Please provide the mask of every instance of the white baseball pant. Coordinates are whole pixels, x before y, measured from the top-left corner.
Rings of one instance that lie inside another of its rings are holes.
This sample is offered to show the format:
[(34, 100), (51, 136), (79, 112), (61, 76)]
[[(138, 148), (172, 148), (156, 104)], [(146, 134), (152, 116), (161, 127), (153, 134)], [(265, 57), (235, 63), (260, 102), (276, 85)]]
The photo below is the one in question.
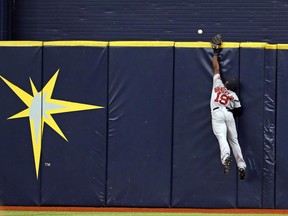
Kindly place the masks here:
[(227, 111), (226, 107), (218, 107), (220, 108), (215, 110), (211, 112), (212, 118), (212, 125), (213, 131), (218, 140), (220, 149), (220, 155), (222, 164), (225, 165), (224, 164), (226, 157), (230, 155), (230, 150), (229, 143), (231, 147), (238, 167), (239, 168), (246, 168), (246, 164), (243, 158), (242, 152), (239, 144), (238, 139), (235, 121), (233, 115), (231, 111)]

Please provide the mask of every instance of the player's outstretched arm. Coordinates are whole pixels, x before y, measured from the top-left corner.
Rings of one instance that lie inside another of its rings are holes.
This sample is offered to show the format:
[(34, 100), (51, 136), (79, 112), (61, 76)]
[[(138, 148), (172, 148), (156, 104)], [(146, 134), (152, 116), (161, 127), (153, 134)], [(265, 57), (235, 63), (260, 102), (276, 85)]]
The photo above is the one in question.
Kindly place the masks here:
[(220, 69), (218, 60), (218, 56), (222, 50), (221, 46), (222, 42), (222, 38), (220, 34), (218, 34), (212, 38), (211, 43), (213, 51), (213, 71), (214, 75), (220, 73)]
[(214, 75), (217, 74), (219, 74), (220, 73), (220, 69), (218, 59), (218, 55), (215, 55), (214, 53), (213, 58), (213, 71)]

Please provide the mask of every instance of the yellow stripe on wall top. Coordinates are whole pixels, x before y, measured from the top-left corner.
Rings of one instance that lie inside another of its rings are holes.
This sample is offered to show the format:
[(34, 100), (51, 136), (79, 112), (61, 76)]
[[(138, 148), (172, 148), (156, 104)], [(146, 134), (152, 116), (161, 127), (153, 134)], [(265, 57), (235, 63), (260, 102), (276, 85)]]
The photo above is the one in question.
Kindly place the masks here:
[[(182, 48), (212, 48), (210, 42), (176, 42), (175, 45), (175, 47)], [(241, 43), (233, 42), (223, 42), (221, 46), (221, 48), (239, 48), (239, 44)]]
[(173, 47), (175, 42), (173, 41), (111, 41), (113, 42), (109, 42), (109, 46), (116, 47)]
[(34, 47), (43, 46), (43, 42), (41, 41), (0, 41), (0, 46), (5, 47)]
[(241, 48), (266, 48), (264, 47), (268, 44), (265, 42), (241, 42), (240, 45)]
[(239, 48), (240, 47), (240, 43), (238, 42), (223, 42), (221, 46), (223, 48)]
[(108, 42), (102, 41), (46, 41), (48, 42), (44, 42), (44, 46), (87, 46), (98, 47), (104, 47), (108, 46)]
[(287, 50), (288, 48), (288, 44), (277, 44), (278, 49), (280, 49)]
[(265, 49), (269, 49), (272, 50), (277, 49), (277, 44), (266, 44)]
[[(104, 47), (108, 46), (117, 47), (173, 47), (173, 46), (181, 48), (211, 48), (211, 42), (200, 42), (202, 41), (194, 42), (185, 42), (163, 41), (110, 41), (112, 42), (104, 41), (0, 41), (0, 46), (5, 47), (21, 47), (58, 46), (93, 46)], [(255, 48), (276, 49), (288, 49), (288, 44), (271, 44), (264, 42), (223, 42), (221, 46), (223, 48)]]
[(182, 48), (211, 48), (211, 43), (209, 42), (176, 42), (175, 45), (175, 47)]

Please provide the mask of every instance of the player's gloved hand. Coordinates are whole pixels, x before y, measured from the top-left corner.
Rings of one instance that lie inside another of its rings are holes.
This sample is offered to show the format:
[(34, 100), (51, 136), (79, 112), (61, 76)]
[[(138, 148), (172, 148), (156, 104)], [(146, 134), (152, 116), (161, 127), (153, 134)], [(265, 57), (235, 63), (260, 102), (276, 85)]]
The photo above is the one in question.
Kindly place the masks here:
[(220, 47), (222, 43), (222, 36), (219, 34), (216, 35), (212, 38), (211, 43), (214, 55), (219, 55), (220, 53), (223, 49)]

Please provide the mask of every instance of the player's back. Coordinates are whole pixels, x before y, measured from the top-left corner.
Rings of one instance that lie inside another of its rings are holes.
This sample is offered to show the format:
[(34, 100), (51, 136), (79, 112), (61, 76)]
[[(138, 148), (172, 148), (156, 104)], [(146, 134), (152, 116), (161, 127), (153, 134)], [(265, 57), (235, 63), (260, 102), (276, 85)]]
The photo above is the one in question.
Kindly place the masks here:
[(226, 108), (231, 110), (237, 107), (239, 107), (241, 106), (237, 95), (236, 93), (232, 91), (227, 89), (224, 85), (220, 76), (220, 74), (215, 74), (213, 77), (213, 86), (211, 96), (210, 105), (211, 111), (212, 111), (218, 108)]

